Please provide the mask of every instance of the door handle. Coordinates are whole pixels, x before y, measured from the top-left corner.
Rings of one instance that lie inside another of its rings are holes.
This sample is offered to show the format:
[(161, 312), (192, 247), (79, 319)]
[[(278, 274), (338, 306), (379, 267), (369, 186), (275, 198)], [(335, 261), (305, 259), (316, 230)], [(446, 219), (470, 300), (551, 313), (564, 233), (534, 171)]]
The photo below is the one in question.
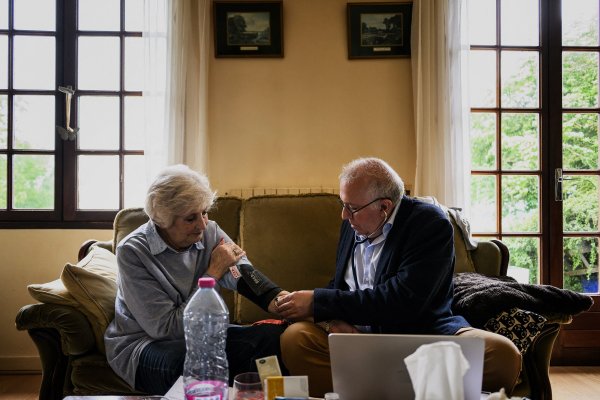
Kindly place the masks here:
[(559, 201), (562, 202), (563, 200), (563, 183), (565, 180), (569, 180), (572, 178), (568, 177), (564, 177), (562, 168), (556, 168), (555, 171), (555, 201)]

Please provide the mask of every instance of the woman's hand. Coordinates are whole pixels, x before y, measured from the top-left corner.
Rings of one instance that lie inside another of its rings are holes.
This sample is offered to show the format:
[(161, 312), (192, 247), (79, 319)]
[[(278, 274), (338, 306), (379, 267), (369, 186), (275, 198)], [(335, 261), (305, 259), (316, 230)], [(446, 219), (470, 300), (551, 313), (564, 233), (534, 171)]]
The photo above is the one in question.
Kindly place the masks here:
[(240, 259), (247, 254), (236, 244), (232, 242), (225, 242), (223, 238), (219, 243), (213, 250), (211, 254), (209, 266), (206, 272), (206, 274), (218, 280), (222, 278), (222, 276), (226, 274), (229, 268), (237, 263)]

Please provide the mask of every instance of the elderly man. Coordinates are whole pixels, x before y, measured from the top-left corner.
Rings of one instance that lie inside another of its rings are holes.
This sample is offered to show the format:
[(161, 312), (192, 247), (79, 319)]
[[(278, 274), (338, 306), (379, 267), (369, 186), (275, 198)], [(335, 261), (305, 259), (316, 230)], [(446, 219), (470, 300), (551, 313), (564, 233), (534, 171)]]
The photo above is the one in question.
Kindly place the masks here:
[(485, 350), (483, 389), (494, 392), (503, 387), (507, 392), (511, 392), (517, 380), (521, 366), (521, 355), (515, 345), (503, 336), (470, 327), (464, 317), (452, 314), (454, 254), (453, 229), (443, 210), (436, 206), (405, 196), (403, 180), (385, 161), (374, 158), (356, 159), (344, 166), (340, 178), (340, 197), (343, 204), (341, 216), (343, 220), (338, 246), (335, 276), (326, 288), (300, 291), (280, 295), (276, 300), (278, 313), (291, 320), (300, 321), (289, 326), (281, 337), (282, 359), (292, 375), (309, 375), (311, 396), (322, 397), (324, 393), (332, 390), (332, 386), (327, 333), (360, 333), (431, 334), (477, 336), (485, 339)]

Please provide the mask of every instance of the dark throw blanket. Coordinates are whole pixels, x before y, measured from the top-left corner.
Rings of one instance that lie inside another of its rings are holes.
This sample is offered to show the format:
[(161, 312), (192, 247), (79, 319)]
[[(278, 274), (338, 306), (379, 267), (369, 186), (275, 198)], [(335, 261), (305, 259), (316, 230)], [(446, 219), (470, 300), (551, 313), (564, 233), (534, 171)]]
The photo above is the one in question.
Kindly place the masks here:
[(454, 278), (454, 298), (452, 308), (453, 312), (466, 318), (469, 323), (475, 327), (481, 328), (487, 320), (494, 317), (501, 312), (515, 307), (520, 309), (534, 312), (543, 316), (554, 316), (558, 314), (567, 315), (575, 315), (589, 309), (593, 303), (592, 297), (569, 290), (563, 289), (548, 285), (521, 284), (511, 277), (490, 277), (476, 273), (457, 273)]

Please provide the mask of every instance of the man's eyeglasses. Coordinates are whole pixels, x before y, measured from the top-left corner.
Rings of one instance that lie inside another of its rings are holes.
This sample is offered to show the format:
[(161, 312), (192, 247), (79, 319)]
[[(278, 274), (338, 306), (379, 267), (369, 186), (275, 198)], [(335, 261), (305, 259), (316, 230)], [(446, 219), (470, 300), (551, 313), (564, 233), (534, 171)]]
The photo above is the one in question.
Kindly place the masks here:
[(351, 214), (350, 218), (353, 218), (356, 213), (367, 207), (377, 201), (388, 199), (384, 197), (379, 197), (364, 205), (359, 207), (355, 208), (347, 204), (340, 201), (342, 207), (342, 211), (345, 209), (347, 211)]

